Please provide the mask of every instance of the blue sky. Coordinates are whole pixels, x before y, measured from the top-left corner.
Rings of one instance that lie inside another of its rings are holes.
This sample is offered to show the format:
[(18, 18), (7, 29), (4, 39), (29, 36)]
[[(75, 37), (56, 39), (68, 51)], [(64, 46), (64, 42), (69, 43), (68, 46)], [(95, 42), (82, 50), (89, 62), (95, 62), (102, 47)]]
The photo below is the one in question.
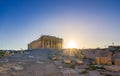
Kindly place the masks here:
[(111, 45), (113, 41), (116, 45), (120, 45), (120, 34), (119, 36), (120, 28), (120, 1), (118, 0), (0, 0), (0, 49), (18, 49), (22, 48), (25, 49), (27, 48), (27, 44), (45, 34), (46, 35), (51, 35), (61, 37), (64, 39), (64, 46), (62, 47), (66, 47), (67, 43), (72, 40), (75, 41), (79, 48), (89, 48), (104, 47), (110, 45)]

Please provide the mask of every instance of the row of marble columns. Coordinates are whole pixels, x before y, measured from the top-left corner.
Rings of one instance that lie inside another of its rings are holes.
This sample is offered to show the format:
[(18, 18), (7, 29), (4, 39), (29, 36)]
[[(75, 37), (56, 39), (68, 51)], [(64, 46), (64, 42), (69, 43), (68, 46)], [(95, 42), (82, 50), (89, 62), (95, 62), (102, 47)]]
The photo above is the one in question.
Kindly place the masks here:
[(40, 42), (42, 42), (41, 46), (42, 44), (42, 48), (62, 48), (62, 41), (58, 40), (49, 40), (44, 39)]

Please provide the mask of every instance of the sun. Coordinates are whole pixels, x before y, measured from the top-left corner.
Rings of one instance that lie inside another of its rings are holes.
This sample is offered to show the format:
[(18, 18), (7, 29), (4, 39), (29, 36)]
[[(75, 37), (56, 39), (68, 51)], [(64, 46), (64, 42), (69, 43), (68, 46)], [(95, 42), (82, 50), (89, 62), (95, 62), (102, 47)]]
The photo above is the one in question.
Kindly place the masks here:
[(77, 48), (77, 45), (75, 41), (69, 41), (67, 45), (67, 48)]

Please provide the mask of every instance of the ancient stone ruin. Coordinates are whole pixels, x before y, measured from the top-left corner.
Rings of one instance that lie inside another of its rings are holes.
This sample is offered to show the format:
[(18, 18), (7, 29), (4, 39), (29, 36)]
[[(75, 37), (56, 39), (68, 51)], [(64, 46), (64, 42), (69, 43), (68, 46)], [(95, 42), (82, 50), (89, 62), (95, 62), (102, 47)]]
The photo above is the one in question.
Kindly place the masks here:
[(34, 49), (47, 48), (54, 48), (58, 49), (62, 48), (63, 40), (64, 39), (56, 37), (54, 36), (44, 35), (42, 36), (38, 39), (33, 41), (29, 44), (28, 45), (28, 49)]
[(112, 63), (112, 53), (107, 50), (102, 50), (97, 53), (99, 53), (97, 57), (96, 58), (96, 63), (99, 64), (106, 64), (111, 65)]

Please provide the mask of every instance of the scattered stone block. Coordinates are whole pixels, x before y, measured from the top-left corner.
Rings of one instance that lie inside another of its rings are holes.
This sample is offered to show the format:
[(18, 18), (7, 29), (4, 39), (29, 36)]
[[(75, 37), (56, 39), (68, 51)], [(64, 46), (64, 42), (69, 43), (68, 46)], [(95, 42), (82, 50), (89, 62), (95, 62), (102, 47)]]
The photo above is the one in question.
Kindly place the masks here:
[(16, 66), (14, 66), (11, 68), (17, 71), (25, 69), (21, 66), (19, 65), (18, 65)]
[(96, 58), (96, 64), (98, 64), (99, 66), (100, 62), (100, 57), (96, 57), (95, 60)]
[(35, 63), (44, 64), (44, 62), (38, 61)]
[(115, 59), (114, 62), (115, 65), (120, 65), (120, 59)]
[(57, 60), (57, 57), (53, 57), (52, 60)]
[(66, 59), (65, 58), (64, 63), (69, 64), (71, 63), (71, 60)]
[(83, 64), (83, 61), (77, 59), (77, 61), (76, 59), (77, 64)]
[(112, 64), (111, 57), (100, 57), (101, 64), (105, 64), (110, 65)]
[(65, 67), (61, 66), (58, 66), (59, 69), (63, 69)]
[(99, 64), (103, 64), (112, 65), (112, 62), (111, 57), (96, 57), (95, 60), (96, 58), (96, 63)]

